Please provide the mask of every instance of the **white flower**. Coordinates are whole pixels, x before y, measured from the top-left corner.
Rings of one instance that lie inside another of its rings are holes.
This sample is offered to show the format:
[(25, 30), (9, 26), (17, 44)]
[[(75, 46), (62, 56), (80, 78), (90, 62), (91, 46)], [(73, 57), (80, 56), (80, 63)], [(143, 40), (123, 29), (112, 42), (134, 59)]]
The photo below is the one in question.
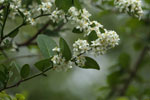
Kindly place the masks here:
[(87, 30), (87, 34), (85, 35), (89, 35), (92, 31), (95, 31), (97, 35), (100, 34), (101, 34), (100, 28), (103, 28), (103, 24), (102, 26), (99, 22), (95, 21), (91, 21), (93, 22), (90, 22), (90, 25)]
[(119, 44), (119, 39), (120, 41), (119, 37), (115, 31), (109, 31), (105, 30), (105, 33), (100, 34), (98, 35), (98, 39), (97, 39), (94, 41), (92, 41), (91, 48), (92, 48), (92, 52), (90, 53), (94, 54), (98, 53), (96, 54), (102, 54), (106, 53), (107, 50), (112, 48)]
[(88, 29), (89, 25), (89, 22), (87, 20), (81, 19), (83, 20), (77, 20), (78, 24), (79, 25), (75, 28), (80, 29), (81, 32), (83, 29), (83, 31), (87, 29)]
[(42, 2), (42, 3), (37, 10), (39, 11), (43, 10), (41, 11), (45, 11), (49, 12), (52, 6), (51, 2)]
[(114, 31), (108, 31), (107, 34), (107, 41), (109, 46), (112, 47), (116, 47), (114, 46), (119, 45), (119, 39), (120, 41), (118, 34)]
[(60, 52), (60, 48), (56, 47), (52, 49), (52, 51), (59, 52)]
[(81, 16), (86, 19), (90, 19), (89, 18), (91, 15), (85, 8), (81, 10)]
[(140, 19), (143, 14), (143, 11), (141, 5), (141, 0), (115, 0), (115, 2), (114, 2), (117, 8), (120, 8), (118, 9), (122, 12), (126, 12), (131, 14), (136, 17)]
[[(62, 54), (59, 52), (58, 53), (58, 54), (53, 56), (51, 60), (53, 63), (53, 69), (57, 71), (66, 71), (72, 68), (73, 68), (74, 64), (72, 61), (66, 61), (66, 60), (63, 56), (62, 58)], [(60, 51), (60, 48), (57, 47), (53, 49), (53, 51)]]
[(51, 14), (49, 17), (52, 21), (57, 23), (62, 20), (64, 20), (64, 23), (66, 21), (65, 17), (65, 13), (61, 10), (59, 10), (56, 8)]
[(87, 40), (80, 40), (80, 39), (76, 41), (75, 42), (73, 45), (73, 56), (75, 56), (75, 57), (79, 55), (80, 54), (87, 53), (88, 51), (89, 49), (90, 51), (89, 42), (88, 44)]
[(77, 66), (82, 67), (85, 65), (86, 60), (84, 56), (79, 56), (77, 57), (76, 58), (76, 62), (75, 62)]
[(71, 7), (68, 11), (68, 12), (71, 16), (75, 17), (79, 16), (80, 13), (79, 12), (75, 7)]

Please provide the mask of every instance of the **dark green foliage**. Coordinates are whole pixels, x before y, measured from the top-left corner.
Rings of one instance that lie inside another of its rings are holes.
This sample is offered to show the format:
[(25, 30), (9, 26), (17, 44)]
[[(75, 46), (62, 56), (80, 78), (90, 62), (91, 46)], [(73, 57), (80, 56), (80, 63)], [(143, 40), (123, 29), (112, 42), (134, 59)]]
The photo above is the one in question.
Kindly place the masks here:
[(68, 10), (73, 4), (73, 0), (56, 0), (55, 3), (58, 8), (64, 10), (64, 11), (68, 11)]
[(89, 57), (85, 57), (86, 60), (85, 65), (86, 66), (81, 66), (81, 68), (90, 69), (95, 69), (100, 70), (99, 64), (93, 59)]
[(79, 29), (75, 28), (71, 31), (74, 33), (75, 33), (79, 34), (84, 32)]
[(35, 66), (38, 70), (43, 71), (44, 71), (49, 68), (52, 67), (52, 62), (50, 60), (52, 59), (45, 59), (40, 61), (39, 60), (36, 64), (35, 62)]
[(71, 59), (72, 55), (71, 51), (66, 41), (62, 38), (60, 38), (59, 42), (60, 50), (61, 48), (62, 55), (67, 61)]
[(97, 39), (98, 38), (96, 33), (97, 32), (93, 31), (88, 35), (88, 41), (90, 44), (92, 40), (93, 41)]
[(29, 76), (30, 72), (30, 66), (27, 64), (25, 64), (21, 69), (20, 74), (22, 78), (27, 78)]
[(53, 55), (56, 53), (51, 50), (57, 46), (54, 40), (53, 40), (49, 37), (45, 35), (39, 35), (37, 38), (37, 42), (40, 49), (42, 53), (45, 58), (49, 58), (53, 56)]

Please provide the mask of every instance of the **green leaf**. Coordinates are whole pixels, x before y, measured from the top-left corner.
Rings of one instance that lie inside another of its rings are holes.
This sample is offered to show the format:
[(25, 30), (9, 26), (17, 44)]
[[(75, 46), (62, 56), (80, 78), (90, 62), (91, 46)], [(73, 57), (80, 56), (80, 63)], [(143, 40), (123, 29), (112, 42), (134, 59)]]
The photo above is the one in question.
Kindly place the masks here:
[(44, 31), (43, 34), (44, 34), (51, 37), (58, 37), (59, 36), (59, 32), (55, 32), (51, 30), (48, 29)]
[(12, 61), (11, 66), (15, 66), (15, 69), (16, 67), (18, 74), (20, 72), (21, 68), (16, 62), (13, 62)]
[(74, 2), (74, 6), (79, 9), (83, 8), (81, 6), (81, 2), (80, 4), (79, 0), (73, 0)]
[(61, 37), (59, 43), (62, 54), (62, 55), (67, 61), (71, 59), (72, 55), (71, 51), (68, 45), (64, 39), (62, 38)]
[(75, 28), (71, 31), (74, 33), (79, 33), (77, 34), (82, 33), (84, 32), (79, 30), (81, 29), (79, 29)]
[(41, 4), (41, 0), (36, 0), (38, 4)]
[(4, 88), (4, 82), (3, 84), (0, 80), (0, 89)]
[(22, 18), (23, 18), (26, 16), (22, 13), (24, 12), (21, 12), (18, 8), (18, 11)]
[(0, 83), (1, 81), (4, 85), (6, 79), (5, 72), (4, 74), (1, 70), (0, 72)]
[(9, 78), (9, 71), (7, 67), (8, 66), (2, 65), (0, 65), (0, 81), (5, 84)]
[(126, 97), (120, 97), (115, 100), (130, 100)]
[(68, 11), (68, 10), (72, 5), (73, 7), (73, 1), (71, 0), (55, 0), (55, 3), (58, 8), (64, 10), (64, 11)]
[(37, 42), (40, 49), (42, 53), (45, 58), (49, 58), (53, 56), (53, 55), (56, 53), (51, 50), (57, 46), (56, 42), (49, 37), (45, 35), (39, 35), (37, 38)]
[(93, 31), (88, 35), (88, 39), (87, 39), (90, 44), (92, 40), (93, 41), (94, 41), (98, 38), (96, 33), (97, 32)]
[(25, 100), (25, 96), (22, 94), (16, 94), (16, 99), (19, 100)]
[(126, 53), (122, 53), (119, 57), (119, 60), (118, 61), (120, 66), (124, 68), (128, 68), (130, 65), (131, 60), (130, 55)]
[(16, 30), (9, 35), (9, 37), (13, 38), (18, 34), (19, 30), (18, 29)]
[(91, 69), (95, 69), (100, 70), (99, 64), (93, 59), (89, 57), (85, 57), (86, 61), (85, 64), (86, 65), (80, 68)]
[(27, 78), (29, 76), (30, 72), (30, 66), (27, 64), (25, 64), (21, 69), (20, 74), (22, 78)]
[(130, 85), (127, 89), (126, 96), (138, 96), (139, 94), (140, 89), (139, 89), (135, 86), (134, 85)]
[(43, 59), (45, 60), (38, 61), (38, 62), (34, 64), (37, 69), (41, 71), (43, 71), (48, 68), (52, 66), (52, 64), (51, 59)]

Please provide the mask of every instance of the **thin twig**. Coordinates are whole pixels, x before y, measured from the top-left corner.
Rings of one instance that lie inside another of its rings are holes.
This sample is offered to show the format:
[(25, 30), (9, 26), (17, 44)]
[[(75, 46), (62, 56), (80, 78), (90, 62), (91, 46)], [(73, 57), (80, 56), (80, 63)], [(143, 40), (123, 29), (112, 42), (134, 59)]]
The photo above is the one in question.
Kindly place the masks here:
[(43, 14), (39, 15), (33, 18), (34, 19), (38, 19), (38, 18), (51, 15), (52, 14)]
[(4, 9), (5, 7), (3, 4), (0, 8), (0, 10)]
[(27, 24), (23, 23), (17, 27), (9, 33), (2, 38), (4, 39), (10, 36), (16, 31), (23, 26)]
[(10, 58), (7, 60), (5, 60), (1, 62), (0, 63), (4, 63), (12, 61), (18, 59), (29, 58), (34, 57), (38, 57), (40, 55), (22, 55), (24, 56), (19, 56)]
[(144, 46), (144, 49), (142, 51), (135, 64), (132, 71), (130, 72), (130, 76), (129, 77), (125, 82), (124, 86), (123, 87), (120, 91), (119, 95), (121, 96), (125, 95), (126, 91), (131, 83), (134, 79), (136, 76), (136, 74), (138, 70), (140, 67), (140, 65), (142, 62), (147, 53), (148, 49), (147, 45), (145, 48)]
[(6, 12), (6, 16), (4, 16), (4, 19), (1, 31), (1, 39), (0, 44), (2, 42), (4, 33), (4, 29), (6, 22), (7, 19), (9, 14), (9, 9), (10, 5), (8, 4)]
[(5, 90), (19, 86), (20, 84), (27, 81), (42, 75), (52, 69), (54, 67), (51, 67), (49, 68), (44, 71), (30, 77), (25, 79), (23, 79), (19, 81), (15, 84), (10, 86), (7, 86), (0, 90), (1, 93), (4, 89)]
[[(48, 21), (35, 35), (25, 42), (20, 44), (17, 44), (17, 46), (22, 47), (23, 46), (27, 46), (31, 44), (36, 38), (39, 34), (43, 34), (42, 33), (49, 25), (51, 21)], [(60, 29), (64, 26), (65, 23), (61, 23), (57, 28), (53, 30), (53, 32), (57, 32), (61, 30)]]
[(32, 44), (32, 41), (36, 39), (36, 37), (44, 31), (49, 25), (51, 21), (48, 21), (36, 34), (31, 38), (28, 40), (20, 44), (16, 44), (20, 47), (23, 46), (28, 46), (31, 42)]

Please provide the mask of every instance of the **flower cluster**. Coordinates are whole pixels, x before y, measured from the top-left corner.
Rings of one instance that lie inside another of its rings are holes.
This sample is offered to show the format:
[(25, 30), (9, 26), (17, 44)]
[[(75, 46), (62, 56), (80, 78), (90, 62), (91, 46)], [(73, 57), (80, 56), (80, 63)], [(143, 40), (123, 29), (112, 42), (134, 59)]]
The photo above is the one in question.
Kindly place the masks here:
[[(75, 56), (79, 55), (80, 54), (85, 53), (90, 50), (91, 53), (94, 54), (104, 54), (107, 50), (116, 46), (117, 45), (118, 45), (120, 39), (119, 38), (119, 37), (115, 31), (110, 31), (103, 28), (103, 25), (96, 21), (90, 21), (89, 17), (92, 15), (90, 14), (89, 13), (86, 9), (77, 10), (75, 7), (71, 7), (68, 12), (69, 12), (70, 16), (69, 19), (70, 19), (76, 22), (78, 26), (76, 28), (84, 31), (86, 37), (87, 36), (90, 34), (92, 34), (96, 33), (96, 34), (98, 38), (95, 40), (90, 42), (92, 43), (90, 44), (86, 41), (88, 40), (80, 40), (80, 39), (76, 41), (73, 45), (74, 49), (73, 50)], [(101, 30), (101, 29), (105, 31), (103, 33)], [(94, 33), (93, 32), (94, 30)]]
[(94, 42), (93, 40), (91, 45), (92, 51), (92, 53), (96, 55), (101, 54), (105, 54), (107, 50), (112, 48), (116, 46), (117, 45), (118, 45), (120, 39), (119, 38), (118, 34), (114, 31), (109, 31), (105, 30), (105, 33), (99, 34), (98, 36), (98, 40), (97, 38)]
[(77, 27), (75, 27), (81, 31), (85, 31), (84, 32), (87, 30), (88, 30), (90, 23), (89, 17), (92, 15), (85, 9), (78, 10), (77, 8), (73, 7), (71, 7), (68, 11), (68, 12), (70, 16), (69, 15), (68, 20), (73, 21), (77, 24)]
[(126, 12), (140, 19), (143, 14), (143, 11), (141, 7), (141, 1), (139, 0), (115, 0), (115, 2), (114, 2), (117, 8), (120, 8), (118, 9), (122, 12)]
[[(89, 17), (92, 15), (85, 9), (78, 10), (77, 8), (73, 7), (71, 7), (68, 11), (69, 16), (66, 17), (68, 21), (74, 22), (76, 26), (76, 29), (80, 29), (79, 30), (84, 32), (85, 34), (84, 36), (86, 37), (90, 35), (96, 33), (97, 37), (97, 39), (93, 40), (90, 44), (87, 40), (83, 40), (79, 39), (73, 44), (73, 58), (71, 59), (74, 59), (72, 63), (73, 65), (76, 64), (76, 65), (81, 67), (85, 65), (86, 60), (84, 54), (90, 52), (91, 54), (98, 55), (106, 53), (107, 50), (112, 48), (118, 45), (120, 39), (119, 38), (118, 34), (114, 31), (110, 31), (103, 28), (103, 25), (96, 21), (90, 21)], [(62, 61), (60, 61), (64, 64), (65, 59), (64, 62), (61, 54), (59, 57)], [(104, 30), (104, 32), (102, 31), (100, 30)], [(55, 56), (58, 57), (58, 55)], [(59, 64), (60, 62), (59, 63), (56, 64)], [(94, 33), (93, 32), (94, 30)]]
[(87, 40), (80, 40), (80, 39), (76, 41), (75, 42), (73, 45), (73, 54), (74, 52), (73, 56), (75, 57), (81, 54), (86, 53), (90, 50), (89, 43), (88, 44)]
[(49, 2), (44, 3), (46, 2), (42, 2), (41, 6), (40, 4), (39, 7), (37, 10), (39, 11), (50, 12), (51, 7), (52, 9), (52, 4), (53, 3)]
[(56, 8), (53, 12), (52, 11), (50, 16), (49, 14), (49, 18), (55, 23), (57, 23), (60, 22), (62, 20), (64, 20), (65, 23), (67, 21), (65, 17), (65, 14), (63, 10), (59, 10)]
[[(53, 59), (51, 59), (54, 65), (54, 69), (59, 71), (63, 70), (67, 70), (71, 68), (75, 64), (78, 66), (84, 66), (86, 61), (85, 57), (83, 56), (84, 54), (89, 52), (96, 55), (103, 54), (109, 49), (115, 47), (117, 44), (118, 46), (119, 38), (119, 37), (116, 32), (107, 30), (105, 29), (104, 28), (102, 24), (96, 21), (91, 21), (89, 17), (92, 15), (85, 9), (80, 9), (80, 10), (74, 7), (70, 7), (70, 8), (67, 13), (62, 10), (59, 10), (55, 5), (53, 0), (42, 1), (42, 2), (40, 5), (36, 4), (32, 4), (29, 8), (28, 10), (22, 6), (21, 5), (21, 0), (12, 0), (10, 3), (10, 8), (12, 9), (13, 13), (14, 16), (21, 13), (25, 16), (25, 21), (31, 24), (31, 25), (35, 25), (37, 16), (43, 16), (44, 14), (48, 16), (48, 18), (54, 22), (55, 23), (57, 23), (63, 20), (66, 24), (67, 21), (70, 22), (75, 25), (75, 28), (83, 32), (85, 37), (89, 37), (92, 34), (96, 33), (97, 37), (97, 39), (90, 41), (78, 39), (73, 45), (73, 54), (72, 58), (68, 61), (63, 57), (61, 52), (60, 48), (57, 47), (52, 50), (57, 53), (51, 58)], [(0, 1), (2, 2), (4, 0)]]
[(52, 59), (51, 59), (54, 65), (53, 64), (53, 69), (57, 71), (66, 71), (71, 68), (72, 68), (73, 64), (71, 61), (65, 61), (67, 60), (63, 57), (62, 56), (61, 51), (60, 53), (60, 48), (56, 47), (52, 50), (57, 53), (57, 54), (52, 57)]

